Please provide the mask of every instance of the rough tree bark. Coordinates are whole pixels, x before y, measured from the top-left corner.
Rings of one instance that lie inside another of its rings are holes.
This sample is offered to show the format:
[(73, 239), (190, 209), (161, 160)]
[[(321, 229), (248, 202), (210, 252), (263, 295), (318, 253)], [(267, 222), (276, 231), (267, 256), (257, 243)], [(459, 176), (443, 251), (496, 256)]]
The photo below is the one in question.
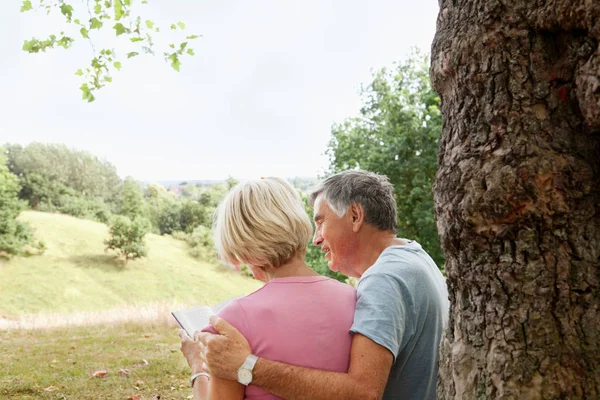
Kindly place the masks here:
[(600, 0), (440, 0), (437, 34), (432, 49), (432, 83), (442, 99), (443, 131), (440, 143), (439, 166), (434, 192), (439, 231), (447, 262), (446, 267), (451, 300), (451, 321), (441, 347), (439, 399), (600, 399)]

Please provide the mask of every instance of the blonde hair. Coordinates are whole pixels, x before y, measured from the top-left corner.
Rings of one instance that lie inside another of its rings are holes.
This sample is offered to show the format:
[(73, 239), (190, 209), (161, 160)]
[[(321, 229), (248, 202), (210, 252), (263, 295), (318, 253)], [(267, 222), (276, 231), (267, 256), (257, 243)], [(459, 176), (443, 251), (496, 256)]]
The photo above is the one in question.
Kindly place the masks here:
[(296, 256), (304, 257), (308, 242), (312, 235), (312, 224), (303, 204), (299, 194), (291, 185), (281, 178), (270, 177), (241, 183), (231, 189), (218, 208), (214, 228), (214, 235), (215, 248), (223, 260), (238, 267), (241, 263), (260, 267), (278, 267)]

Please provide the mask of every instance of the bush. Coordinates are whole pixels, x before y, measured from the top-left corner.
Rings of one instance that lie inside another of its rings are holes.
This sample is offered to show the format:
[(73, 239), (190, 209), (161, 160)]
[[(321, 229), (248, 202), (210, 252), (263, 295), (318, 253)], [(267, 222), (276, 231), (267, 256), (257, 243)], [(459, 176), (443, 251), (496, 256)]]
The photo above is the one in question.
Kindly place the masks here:
[(167, 203), (160, 211), (157, 220), (159, 233), (162, 235), (165, 234), (171, 234), (176, 231), (181, 231), (180, 218), (180, 211), (178, 205), (175, 203)]
[(60, 197), (57, 203), (54, 207), (55, 211), (80, 218), (92, 220), (104, 223), (108, 223), (110, 221), (112, 214), (109, 206), (100, 199), (92, 199), (74, 195), (65, 195)]
[(147, 250), (145, 246), (144, 237), (150, 230), (150, 224), (146, 219), (137, 217), (133, 220), (123, 216), (118, 216), (112, 222), (110, 226), (110, 237), (105, 241), (106, 249), (116, 251), (119, 256), (123, 256), (126, 262), (131, 259), (143, 257), (147, 255)]
[(187, 234), (184, 232), (179, 231), (173, 232), (172, 236), (177, 239), (186, 241), (191, 248), (189, 253), (194, 257), (207, 262), (214, 263), (218, 262), (218, 256), (214, 247), (212, 233), (211, 229), (201, 225), (194, 229), (192, 233)]
[(18, 199), (18, 194), (20, 190), (20, 186), (19, 181), (16, 175), (12, 174), (4, 164), (4, 159), (0, 159), (0, 251), (10, 255), (20, 254), (25, 246), (33, 243), (33, 232), (27, 225), (22, 222), (16, 220), (21, 211), (25, 208), (25, 203)]

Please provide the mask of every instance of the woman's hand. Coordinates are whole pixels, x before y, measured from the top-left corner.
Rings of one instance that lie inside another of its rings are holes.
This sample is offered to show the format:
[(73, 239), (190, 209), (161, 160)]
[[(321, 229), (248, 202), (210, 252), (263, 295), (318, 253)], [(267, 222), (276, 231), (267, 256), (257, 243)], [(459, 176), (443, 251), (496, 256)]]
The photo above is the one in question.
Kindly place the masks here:
[(178, 332), (181, 339), (181, 346), (180, 348), (183, 355), (186, 359), (191, 369), (193, 374), (203, 371), (203, 362), (201, 358), (201, 346), (199, 342), (189, 337), (185, 330), (182, 329)]

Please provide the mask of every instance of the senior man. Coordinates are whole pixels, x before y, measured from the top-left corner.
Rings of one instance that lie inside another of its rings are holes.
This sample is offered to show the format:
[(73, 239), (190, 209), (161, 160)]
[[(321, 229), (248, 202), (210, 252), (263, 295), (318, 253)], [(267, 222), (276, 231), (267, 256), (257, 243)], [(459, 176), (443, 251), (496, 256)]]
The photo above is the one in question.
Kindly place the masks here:
[(314, 209), (315, 233), (313, 243), (325, 252), (329, 268), (351, 277), (360, 278), (357, 288), (357, 306), (351, 331), (353, 335), (350, 364), (347, 373), (336, 373), (280, 363), (259, 357), (257, 361), (244, 337), (223, 319), (213, 318), (211, 322), (220, 335), (197, 332), (194, 336), (198, 343), (194, 356), (198, 362), (204, 362), (208, 372), (221, 378), (249, 382), (286, 399), (434, 399), (438, 372), (438, 353), (442, 332), (448, 317), (448, 294), (443, 276), (429, 255), (414, 241), (397, 238), (396, 207), (392, 186), (386, 177), (367, 172), (354, 170), (340, 173), (327, 178), (309, 198)]

